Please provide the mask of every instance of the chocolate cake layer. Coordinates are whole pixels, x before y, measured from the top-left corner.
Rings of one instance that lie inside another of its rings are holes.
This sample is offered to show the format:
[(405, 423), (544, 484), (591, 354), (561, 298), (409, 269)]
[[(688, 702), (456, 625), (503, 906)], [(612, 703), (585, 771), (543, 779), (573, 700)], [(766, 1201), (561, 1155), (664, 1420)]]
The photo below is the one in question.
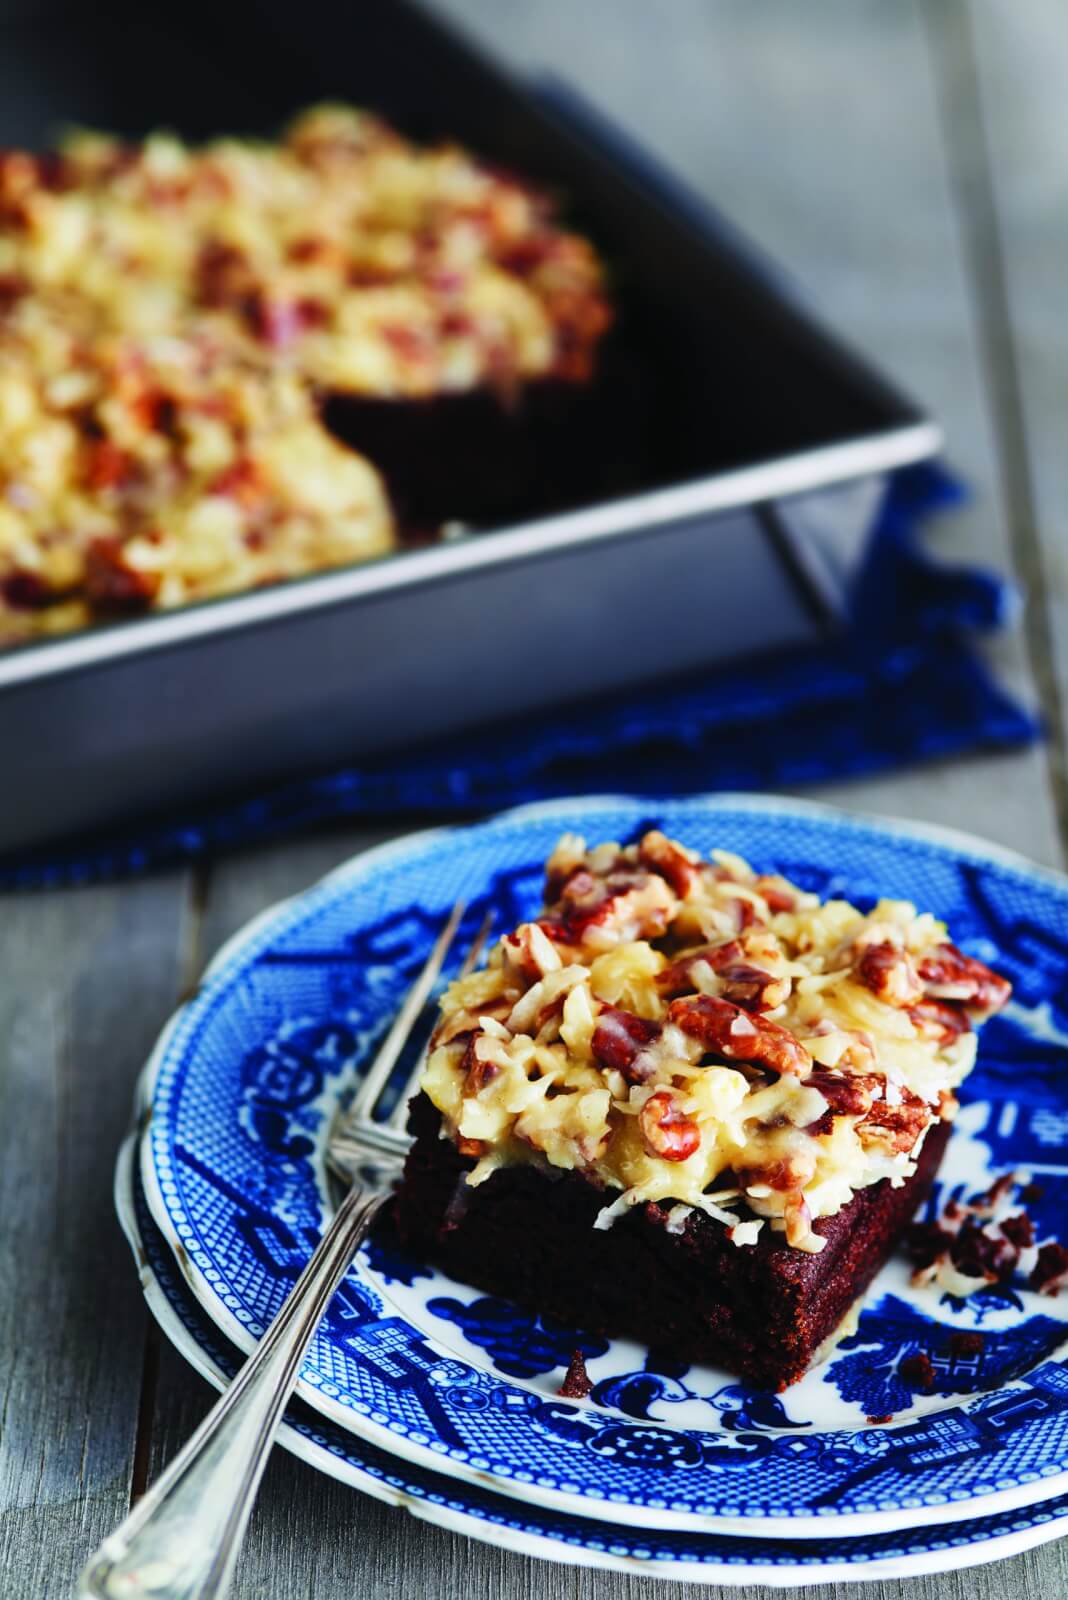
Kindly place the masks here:
[(455, 1278), (574, 1327), (610, 1336), (627, 1337), (682, 1361), (722, 1366), (761, 1388), (781, 1390), (802, 1376), (815, 1354), (886, 1260), (908, 1221), (929, 1192), (950, 1134), (948, 1122), (931, 1126), (913, 1176), (895, 1190), (886, 1180), (860, 1190), (848, 1206), (814, 1225), (827, 1244), (818, 1255), (789, 1247), (783, 1234), (764, 1228), (754, 1246), (734, 1246), (721, 1223), (693, 1211), (677, 1233), (666, 1228), (668, 1206), (639, 1205), (602, 1231), (592, 1225), (606, 1202), (605, 1191), (580, 1173), (528, 1165), (505, 1166), (474, 1189), (461, 1181), (474, 1163), (440, 1135), (440, 1114), (423, 1094), (412, 1102), (410, 1126), (415, 1139), (396, 1204), (395, 1221), (405, 1245)]

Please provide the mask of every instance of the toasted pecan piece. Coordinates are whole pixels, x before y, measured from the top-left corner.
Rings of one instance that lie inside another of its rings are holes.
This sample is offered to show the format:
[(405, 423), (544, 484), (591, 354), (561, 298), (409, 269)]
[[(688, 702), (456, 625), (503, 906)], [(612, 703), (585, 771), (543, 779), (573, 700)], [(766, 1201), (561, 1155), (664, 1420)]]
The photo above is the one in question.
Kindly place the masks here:
[(640, 1017), (621, 1008), (606, 1007), (598, 1017), (591, 1041), (592, 1054), (602, 1066), (620, 1071), (629, 1083), (639, 1083), (646, 1080), (653, 1068), (653, 1062), (648, 1060), (648, 1071), (643, 1066), (642, 1059), (644, 1050), (661, 1034), (661, 1024)]
[(854, 962), (854, 972), (859, 982), (872, 991), (878, 999), (897, 1007), (912, 1006), (924, 997), (925, 988), (907, 951), (888, 940), (865, 945), (858, 950)]
[(829, 1068), (816, 1067), (811, 1072), (806, 1081), (809, 1086), (816, 1089), (824, 1096), (832, 1113), (836, 1115), (864, 1115), (873, 1107), (877, 1092), (881, 1095), (884, 1081), (880, 1075), (845, 1072)]
[(926, 998), (906, 1008), (907, 1014), (922, 1037), (943, 1044), (950, 1044), (963, 1033), (970, 1031), (971, 1026), (968, 1016), (961, 1006), (933, 998)]
[(918, 963), (918, 974), (923, 982), (926, 997), (959, 1002), (981, 1015), (990, 1015), (1002, 1008), (1011, 995), (1012, 987), (1009, 982), (980, 961), (966, 956), (952, 943), (946, 941), (926, 953)]
[(700, 863), (691, 854), (658, 830), (650, 830), (642, 838), (639, 844), (639, 859), (646, 866), (666, 879), (675, 894), (681, 899), (687, 898), (701, 883)]
[(857, 1135), (863, 1146), (884, 1148), (895, 1153), (910, 1153), (921, 1134), (932, 1119), (932, 1108), (923, 1100), (907, 1089), (899, 1088), (900, 1102), (893, 1105), (884, 1099), (875, 1101), (865, 1116), (856, 1126)]
[(660, 992), (669, 996), (683, 995), (696, 989), (692, 970), (702, 961), (720, 977), (722, 996), (749, 1011), (769, 1011), (785, 1003), (791, 991), (792, 983), (790, 977), (775, 975), (760, 963), (762, 944), (758, 937), (744, 935), (716, 944), (707, 944), (689, 952), (672, 963), (659, 974), (656, 981)]
[(99, 537), (92, 540), (86, 554), (85, 587), (86, 594), (95, 611), (116, 614), (135, 614), (149, 609), (161, 583), (158, 575), (135, 568), (129, 564), (125, 556), (122, 541), (108, 537)]
[(614, 944), (659, 937), (665, 932), (678, 905), (678, 900), (664, 878), (654, 873), (631, 870), (614, 872), (601, 879), (587, 869), (582, 868), (575, 872), (562, 889), (559, 900), (539, 921), (540, 928), (555, 942), (578, 946), (584, 942), (607, 948)]
[(688, 1035), (701, 1041), (705, 1048), (730, 1060), (761, 1066), (779, 1075), (793, 1075), (806, 1079), (812, 1068), (812, 1059), (804, 1045), (785, 1028), (760, 1015), (752, 1015), (728, 1000), (701, 995), (673, 1000), (669, 1007), (669, 1020)]
[(701, 1135), (697, 1123), (683, 1113), (674, 1094), (669, 1090), (658, 1090), (647, 1099), (639, 1112), (638, 1121), (643, 1142), (650, 1155), (669, 1161), (678, 1162), (688, 1159), (700, 1147)]

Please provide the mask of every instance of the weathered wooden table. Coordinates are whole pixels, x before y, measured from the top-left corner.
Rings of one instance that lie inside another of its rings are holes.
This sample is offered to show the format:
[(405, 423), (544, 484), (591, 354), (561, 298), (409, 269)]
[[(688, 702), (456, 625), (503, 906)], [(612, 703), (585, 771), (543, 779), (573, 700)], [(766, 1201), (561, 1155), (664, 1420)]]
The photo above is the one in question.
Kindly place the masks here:
[[(551, 65), (634, 129), (790, 269), (810, 301), (926, 401), (947, 425), (952, 457), (977, 489), (975, 507), (940, 526), (934, 543), (945, 559), (978, 559), (1018, 572), (1032, 594), (1021, 633), (995, 647), (1003, 678), (1044, 705), (1051, 737), (1042, 751), (970, 760), (819, 792), (850, 807), (958, 824), (1057, 864), (1068, 846), (1068, 627), (1068, 9), (1061, 0), (684, 0), (448, 0), (447, 9), (524, 70)], [(0, 1597), (67, 1596), (81, 1562), (193, 1427), (213, 1396), (158, 1337), (110, 1209), (111, 1172), (135, 1077), (161, 1024), (217, 945), (250, 916), (391, 830), (346, 829), (118, 886), (6, 898), (0, 912)], [(425, 1526), (321, 1477), (280, 1451), (268, 1471), (236, 1590), (242, 1600), (392, 1596), (670, 1597), (682, 1587), (589, 1572), (503, 1554)], [(1005, 1563), (904, 1583), (805, 1589), (807, 1596), (1068, 1596), (1068, 1544), (1057, 1543)]]

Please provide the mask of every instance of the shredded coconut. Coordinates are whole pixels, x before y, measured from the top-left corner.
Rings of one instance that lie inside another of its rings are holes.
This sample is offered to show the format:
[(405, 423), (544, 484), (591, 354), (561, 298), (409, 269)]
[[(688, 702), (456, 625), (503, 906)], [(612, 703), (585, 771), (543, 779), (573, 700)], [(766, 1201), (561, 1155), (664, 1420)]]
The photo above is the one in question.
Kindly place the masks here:
[[(1008, 984), (949, 944), (944, 927), (903, 901), (881, 901), (868, 916), (841, 899), (822, 902), (776, 875), (760, 875), (734, 855), (714, 851), (711, 863), (653, 831), (627, 849), (611, 843), (589, 851), (575, 835), (563, 839), (547, 865), (546, 910), (499, 943), (487, 967), (449, 988), (422, 1084), (451, 1132), (479, 1140), (506, 1162), (540, 1161), (557, 1168), (582, 1170), (618, 1196), (603, 1207), (595, 1225), (604, 1229), (635, 1203), (667, 1203), (671, 1219), (697, 1209), (729, 1228), (735, 1243), (752, 1243), (763, 1220), (802, 1251), (819, 1252), (825, 1243), (815, 1224), (846, 1206), (858, 1190), (885, 1179), (898, 1188), (910, 1178), (929, 1126), (954, 1114), (956, 1089), (974, 1061), (974, 1027), (1005, 1002)], [(549, 940), (560, 965), (532, 956)], [(493, 1072), (468, 1070), (488, 1058)]]
[(594, 247), (559, 225), (551, 198), (450, 144), (417, 147), (374, 116), (342, 105), (305, 111), (276, 143), (221, 138), (197, 149), (161, 133), (135, 145), (95, 133), (79, 133), (45, 156), (11, 148), (0, 156), (0, 643), (77, 628), (94, 619), (172, 606), (386, 553), (396, 545), (392, 513), (375, 467), (333, 437), (319, 415), (320, 394), (412, 401), (487, 387), (513, 397), (529, 379), (587, 380), (611, 316)]

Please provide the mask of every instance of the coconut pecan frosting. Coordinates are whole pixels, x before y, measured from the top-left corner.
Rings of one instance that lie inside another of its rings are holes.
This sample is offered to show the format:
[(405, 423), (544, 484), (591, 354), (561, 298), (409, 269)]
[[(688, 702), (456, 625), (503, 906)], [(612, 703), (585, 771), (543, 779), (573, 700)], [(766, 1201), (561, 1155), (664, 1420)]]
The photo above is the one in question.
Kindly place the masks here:
[(588, 382), (611, 314), (600, 261), (590, 242), (561, 226), (551, 197), (452, 144), (417, 146), (366, 111), (323, 105), (303, 113), (276, 144), (224, 138), (196, 148), (161, 133), (135, 145), (92, 132), (73, 135), (54, 153), (0, 150), (0, 646), (110, 618), (170, 607), (386, 554), (397, 545), (393, 514), (375, 465), (333, 437), (320, 411), (324, 393), (408, 404), (484, 388), (511, 406), (529, 381)]
[(944, 925), (904, 900), (882, 900), (867, 914), (842, 899), (825, 901), (722, 850), (705, 859), (656, 830), (632, 846), (605, 843), (592, 849), (577, 835), (563, 836), (547, 863), (545, 910), (499, 940), (486, 965), (445, 992), (422, 1087), (443, 1116), (443, 1131), (475, 1164), (466, 1181), (477, 1185), (503, 1164), (532, 1161), (583, 1172), (606, 1189), (599, 1228), (642, 1201), (674, 1202), (668, 1226), (681, 1227), (692, 1208), (721, 1221), (736, 1245), (753, 1244), (765, 1222), (801, 1251), (818, 1252), (825, 1243), (812, 1224), (847, 1205), (856, 1191), (885, 1178), (898, 1187), (913, 1173), (927, 1130), (956, 1113), (955, 1091), (975, 1061), (975, 1027), (1005, 1004), (1011, 985), (950, 942)]

